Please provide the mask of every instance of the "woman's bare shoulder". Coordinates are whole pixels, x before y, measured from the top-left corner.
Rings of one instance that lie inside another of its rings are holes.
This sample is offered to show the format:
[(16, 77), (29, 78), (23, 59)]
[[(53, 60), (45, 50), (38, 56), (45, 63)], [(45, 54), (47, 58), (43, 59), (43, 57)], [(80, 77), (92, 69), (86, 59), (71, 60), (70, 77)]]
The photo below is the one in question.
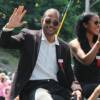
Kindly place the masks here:
[(77, 38), (74, 39), (69, 42), (70, 47), (75, 48), (80, 47), (80, 44)]

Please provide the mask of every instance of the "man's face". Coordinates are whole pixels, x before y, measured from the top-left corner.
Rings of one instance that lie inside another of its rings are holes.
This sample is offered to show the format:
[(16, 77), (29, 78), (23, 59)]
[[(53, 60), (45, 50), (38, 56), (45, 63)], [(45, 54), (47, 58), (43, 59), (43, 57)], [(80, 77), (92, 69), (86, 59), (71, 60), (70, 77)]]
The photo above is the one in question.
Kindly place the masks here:
[(59, 18), (57, 14), (58, 13), (51, 11), (53, 12), (50, 12), (46, 13), (44, 17), (43, 17), (41, 22), (43, 30), (45, 34), (46, 35), (47, 35), (51, 36), (56, 34), (59, 26), (60, 21), (59, 23)]

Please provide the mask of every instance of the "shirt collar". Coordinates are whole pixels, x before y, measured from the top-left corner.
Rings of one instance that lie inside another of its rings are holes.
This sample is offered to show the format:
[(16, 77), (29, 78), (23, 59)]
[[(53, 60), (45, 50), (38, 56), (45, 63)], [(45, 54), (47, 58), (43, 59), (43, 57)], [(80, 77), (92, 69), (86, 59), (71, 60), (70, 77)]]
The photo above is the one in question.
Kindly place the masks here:
[[(59, 41), (58, 40), (57, 35), (55, 35), (55, 41), (53, 42), (55, 45), (59, 45)], [(42, 29), (42, 36), (41, 40), (48, 41)]]

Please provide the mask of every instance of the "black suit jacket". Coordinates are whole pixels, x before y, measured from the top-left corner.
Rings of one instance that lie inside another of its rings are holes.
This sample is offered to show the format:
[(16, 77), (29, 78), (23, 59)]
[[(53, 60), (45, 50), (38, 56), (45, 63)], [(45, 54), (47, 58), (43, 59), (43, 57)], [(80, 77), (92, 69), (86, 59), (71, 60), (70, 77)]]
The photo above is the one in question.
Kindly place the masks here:
[[(18, 35), (16, 35), (12, 36), (13, 32), (12, 31), (8, 32), (6, 32), (2, 31), (0, 39), (1, 43), (0, 43), (2, 47), (7, 48), (16, 49), (16, 48), (20, 49), (20, 58), (17, 71), (16, 72), (15, 77), (13, 83), (11, 95), (12, 100), (13, 100), (13, 98), (17, 96), (29, 80), (31, 76), (33, 69), (34, 71), (34, 66), (35, 66), (38, 55), (41, 42), (41, 30), (36, 31), (36, 30), (23, 29)], [(71, 60), (70, 49), (68, 45), (66, 43), (59, 39), (59, 45), (56, 45), (57, 65), (58, 63), (59, 70), (57, 74), (57, 77), (60, 85), (61, 85), (65, 88), (70, 90), (74, 90), (78, 89), (81, 90), (81, 88), (77, 81), (75, 79), (71, 66)], [(59, 59), (63, 59), (63, 69), (58, 62)]]

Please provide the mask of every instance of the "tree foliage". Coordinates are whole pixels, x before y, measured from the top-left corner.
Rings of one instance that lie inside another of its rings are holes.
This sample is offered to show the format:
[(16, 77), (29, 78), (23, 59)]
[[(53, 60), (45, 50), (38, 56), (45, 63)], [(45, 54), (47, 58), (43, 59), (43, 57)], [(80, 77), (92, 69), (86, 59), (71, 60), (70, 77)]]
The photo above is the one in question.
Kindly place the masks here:
[[(38, 29), (42, 28), (40, 26), (40, 20), (42, 15), (45, 10), (52, 7), (53, 8), (57, 8), (60, 12), (62, 14), (64, 10), (64, 7), (68, 4), (70, 0), (0, 0), (0, 13), (3, 13), (5, 15), (5, 19), (3, 24), (5, 24), (7, 21), (12, 12), (15, 7), (18, 7), (18, 5), (24, 5), (27, 11), (27, 13), (24, 18), (28, 23), (28, 27), (32, 29)], [(77, 18), (81, 13), (85, 11), (85, 0), (74, 0), (74, 1), (70, 8), (69, 9), (68, 13), (67, 14), (69, 15), (67, 15), (63, 26), (61, 30), (61, 34), (60, 34), (65, 40), (69, 40), (73, 38), (75, 35), (73, 33), (74, 26)], [(97, 1), (100, 1), (100, 0), (90, 0), (91, 6), (91, 11), (98, 12), (100, 15), (99, 8), (100, 10), (99, 4), (100, 6), (100, 2)]]

